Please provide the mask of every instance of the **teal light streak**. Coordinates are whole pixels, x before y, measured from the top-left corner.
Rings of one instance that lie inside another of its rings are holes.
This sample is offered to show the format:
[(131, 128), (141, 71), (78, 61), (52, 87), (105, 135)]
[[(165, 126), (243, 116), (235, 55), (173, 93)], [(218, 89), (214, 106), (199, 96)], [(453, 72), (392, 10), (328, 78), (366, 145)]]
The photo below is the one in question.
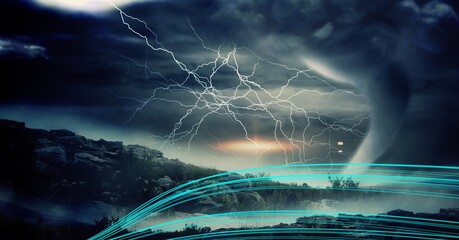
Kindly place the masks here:
[[(169, 190), (153, 198), (140, 206), (125, 216), (112, 226), (89, 239), (104, 239), (117, 233), (147, 218), (160, 212), (183, 203), (205, 197), (228, 193), (243, 191), (251, 191), (281, 189), (301, 189), (315, 191), (310, 188), (289, 185), (281, 186), (262, 186), (242, 187), (237, 184), (245, 186), (248, 184), (267, 183), (272, 185), (274, 180), (326, 181), (328, 176), (330, 172), (340, 171), (341, 169), (335, 167), (348, 167), (350, 164), (298, 164), (294, 165), (270, 166), (265, 167), (245, 169), (232, 172), (220, 173), (215, 175), (192, 181)], [(455, 199), (459, 199), (459, 193), (452, 191), (459, 189), (459, 179), (455, 178), (459, 174), (455, 175), (455, 171), (459, 170), (459, 167), (445, 166), (409, 165), (403, 164), (352, 164), (348, 171), (360, 169), (357, 167), (378, 167), (387, 168), (392, 167), (401, 169), (370, 169), (366, 172), (376, 173), (373, 175), (355, 174), (330, 174), (332, 176), (353, 177), (353, 180), (363, 180), (367, 183), (394, 183), (400, 186), (405, 185), (416, 188), (422, 187), (433, 188), (429, 191), (399, 189), (393, 188), (375, 188), (341, 189), (339, 190), (369, 192), (376, 192), (413, 195)], [(328, 171), (327, 175), (326, 173), (299, 174), (287, 175), (284, 171), (281, 176), (276, 176), (249, 178), (244, 178), (225, 181), (227, 177), (234, 178), (237, 174), (246, 173), (251, 173), (264, 172), (267, 170), (302, 171), (306, 170), (310, 172), (315, 171)], [(415, 172), (415, 176), (399, 176), (375, 175), (377, 173), (406, 175), (411, 169), (438, 170), (449, 170), (445, 172)], [(229, 190), (221, 191), (215, 191), (214, 189), (223, 186), (233, 188)], [(216, 180), (217, 183), (208, 184), (208, 180)], [(431, 176), (446, 176), (450, 178), (440, 178)], [(449, 193), (438, 192), (439, 190), (450, 191)], [(190, 194), (199, 194), (196, 196), (190, 197)], [(421, 178), (422, 174), (426, 175)]]

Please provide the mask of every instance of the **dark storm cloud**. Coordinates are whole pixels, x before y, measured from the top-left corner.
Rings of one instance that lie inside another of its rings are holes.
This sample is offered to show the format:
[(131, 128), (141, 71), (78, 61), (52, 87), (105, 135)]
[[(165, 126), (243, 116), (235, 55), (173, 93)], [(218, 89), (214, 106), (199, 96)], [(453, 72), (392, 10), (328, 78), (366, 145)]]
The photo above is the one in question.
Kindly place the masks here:
[[(441, 81), (450, 81), (458, 78), (458, 57), (459, 26), (455, 6), (442, 1), (406, 1), (276, 1), (272, 2), (262, 1), (220, 1), (213, 6), (216, 10), (210, 19), (221, 30), (224, 39), (231, 39), (241, 45), (249, 47), (261, 56), (294, 66), (301, 65), (303, 56), (308, 60), (324, 62), (329, 65), (334, 73), (365, 93), (371, 110), (372, 122), (369, 134), (354, 158), (356, 162), (371, 162), (383, 154), (397, 135), (411, 97), (416, 95), (435, 85), (445, 85)], [(456, 95), (457, 82), (452, 89), (444, 89), (443, 95)], [(453, 123), (456, 118), (452, 113), (446, 121)], [(429, 110), (434, 104), (427, 102), (424, 107)], [(199, 19), (192, 18), (192, 22), (199, 22)], [(326, 77), (330, 77), (323, 72), (318, 71)], [(211, 28), (210, 24), (202, 28)], [(434, 115), (437, 111), (429, 112)]]
[[(193, 36), (188, 19), (207, 43), (215, 47), (224, 40), (233, 40), (242, 46), (248, 46), (262, 55), (266, 55), (299, 65), (295, 53), (320, 51), (329, 51), (331, 56), (339, 56), (344, 52), (360, 52), (361, 61), (381, 61), (382, 55), (390, 55), (397, 52), (391, 45), (406, 38), (400, 37), (404, 31), (415, 31), (408, 37), (416, 37), (413, 42), (429, 50), (442, 51), (439, 56), (451, 58), (458, 49), (454, 43), (457, 38), (457, 31), (446, 31), (441, 29), (454, 29), (457, 16), (450, 6), (434, 1), (420, 6), (412, 1), (380, 1), (376, 3), (364, 1), (350, 1), (345, 3), (337, 1), (170, 1), (168, 2), (141, 3), (125, 9), (129, 13), (148, 22), (158, 34), (160, 40), (191, 64), (198, 64), (194, 56), (205, 56), (205, 51), (199, 48), (200, 42)], [(62, 13), (26, 5), (24, 1), (12, 2), (3, 3), (2, 22), (3, 35), (28, 36), (49, 49), (50, 57), (54, 58), (58, 64), (54, 70), (65, 69), (69, 78), (110, 85), (119, 81), (123, 71), (127, 64), (125, 59), (116, 58), (116, 51), (141, 63), (145, 58), (144, 46), (141, 40), (128, 31), (121, 23), (117, 11), (108, 16), (96, 17), (90, 15)], [(166, 63), (166, 56), (156, 55), (148, 60), (163, 63), (164, 67), (173, 63)], [(15, 24), (10, 24), (6, 12), (16, 12)], [(453, 24), (452, 28), (443, 28), (437, 24), (449, 25)], [(447, 61), (452, 67), (456, 67), (454, 61)], [(369, 48), (363, 51), (355, 49)]]
[[(182, 0), (139, 3), (123, 8), (127, 13), (146, 21), (166, 47), (173, 50), (177, 57), (191, 68), (214, 58), (213, 54), (201, 47), (201, 43), (194, 35), (190, 23), (208, 46), (216, 48), (224, 41), (223, 49), (230, 51), (233, 41), (240, 47), (248, 47), (261, 57), (303, 69), (310, 60), (322, 60), (330, 64), (335, 72), (347, 78), (349, 82), (332, 79), (333, 86), (350, 90), (356, 88), (369, 96), (368, 101), (372, 109), (373, 128), (388, 135), (369, 145), (377, 158), (395, 139), (396, 144), (409, 138), (413, 146), (422, 146), (420, 138), (435, 135), (435, 139), (451, 139), (450, 131), (429, 129), (425, 116), (438, 116), (446, 126), (451, 124), (452, 132), (457, 131), (454, 123), (459, 120), (453, 110), (457, 110), (457, 104), (454, 100), (458, 90), (459, 49), (458, 4), (454, 1), (337, 1), (333, 0), (325, 1), (231, 1)], [(3, 1), (0, 5), (0, 59), (2, 82), (7, 83), (0, 90), (1, 103), (31, 102), (35, 104), (71, 106), (105, 110), (92, 113), (102, 120), (120, 125), (130, 117), (140, 102), (119, 96), (134, 97), (143, 101), (149, 97), (153, 88), (160, 86), (167, 80), (157, 74), (146, 71), (142, 65), (147, 62), (152, 71), (161, 72), (166, 79), (182, 80), (186, 77), (168, 55), (149, 51), (143, 40), (128, 30), (122, 23), (118, 11), (99, 16), (87, 14), (63, 12), (35, 6), (26, 1)], [(171, 104), (152, 104), (139, 113), (128, 126), (139, 129), (161, 129), (160, 134), (166, 133), (182, 112)], [(268, 64), (262, 65), (256, 79), (269, 89), (279, 88), (291, 74)], [(292, 82), (292, 87), (330, 90), (322, 82), (302, 78)], [(223, 68), (216, 83), (217, 88), (233, 86), (234, 73)], [(423, 131), (410, 131), (403, 124), (398, 135), (399, 125), (406, 113), (408, 119), (422, 115), (416, 126)], [(240, 49), (241, 71), (250, 71), (254, 61), (250, 53)], [(130, 21), (134, 28), (151, 39), (155, 37), (141, 24)], [(423, 101), (416, 106), (416, 111), (411, 109), (417, 96), (424, 96)], [(219, 121), (210, 120), (207, 127), (218, 130)], [(438, 147), (428, 151), (433, 155), (442, 149)], [(318, 71), (313, 73), (327, 79), (324, 72)], [(459, 154), (447, 150), (451, 159)], [(188, 82), (190, 88), (200, 87), (195, 83)], [(259, 132), (268, 132), (272, 125), (267, 126)], [(183, 100), (188, 100), (189, 96), (177, 94)], [(432, 95), (447, 96), (433, 100)], [(12, 57), (12, 52), (26, 57)], [(346, 101), (339, 101), (345, 106)]]

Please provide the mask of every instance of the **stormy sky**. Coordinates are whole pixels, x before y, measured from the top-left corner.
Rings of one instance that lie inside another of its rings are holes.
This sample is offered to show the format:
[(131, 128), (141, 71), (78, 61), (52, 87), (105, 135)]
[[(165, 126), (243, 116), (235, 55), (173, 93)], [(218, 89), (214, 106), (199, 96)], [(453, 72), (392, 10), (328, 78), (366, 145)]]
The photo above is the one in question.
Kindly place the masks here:
[(290, 1), (135, 0), (113, 1), (114, 7), (102, 0), (69, 2), (57, 0), (10, 0), (0, 2), (0, 61), (2, 86), (0, 90), (0, 117), (27, 122), (27, 126), (47, 129), (66, 128), (91, 138), (102, 138), (146, 145), (164, 151), (166, 156), (201, 165), (227, 169), (298, 162), (364, 162), (456, 165), (459, 158), (458, 142), (459, 102), (459, 6), (456, 1), (405, 0), (401, 1), (318, 0)]

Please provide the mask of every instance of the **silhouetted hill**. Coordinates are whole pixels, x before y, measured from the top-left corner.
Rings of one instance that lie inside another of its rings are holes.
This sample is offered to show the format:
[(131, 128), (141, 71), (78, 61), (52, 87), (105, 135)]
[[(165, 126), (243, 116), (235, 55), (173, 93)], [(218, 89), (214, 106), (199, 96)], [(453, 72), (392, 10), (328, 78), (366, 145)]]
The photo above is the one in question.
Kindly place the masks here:
[(91, 140), (67, 130), (46, 130), (26, 128), (24, 123), (7, 120), (0, 120), (0, 149), (1, 155), (0, 182), (2, 186), (12, 190), (17, 193), (68, 203), (78, 203), (90, 201), (100, 201), (116, 205), (135, 206), (181, 183), (218, 173), (218, 170), (199, 167), (183, 163), (178, 160), (165, 158), (161, 152), (137, 145), (125, 145), (121, 142), (101, 140)]

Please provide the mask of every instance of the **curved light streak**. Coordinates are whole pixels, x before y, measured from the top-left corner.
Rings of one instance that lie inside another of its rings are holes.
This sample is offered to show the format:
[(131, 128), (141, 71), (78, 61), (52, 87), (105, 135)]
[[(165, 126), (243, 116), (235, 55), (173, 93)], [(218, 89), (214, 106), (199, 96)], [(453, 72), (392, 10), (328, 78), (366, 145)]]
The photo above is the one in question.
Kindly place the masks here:
[[(290, 181), (294, 180), (323, 181), (330, 176), (346, 177), (351, 175), (341, 174), (343, 168), (352, 169), (359, 173), (359, 168), (371, 168), (366, 174), (354, 174), (352, 178), (369, 185), (381, 183), (391, 183), (390, 187), (381, 187), (377, 188), (367, 187), (361, 187), (354, 189), (341, 189), (342, 191), (377, 192), (388, 194), (420, 196), (426, 196), (441, 199), (459, 199), (459, 168), (451, 166), (435, 166), (388, 164), (357, 164), (353, 165), (341, 164), (300, 164), (296, 165), (274, 166), (247, 169), (231, 172), (223, 173), (189, 182), (168, 191), (152, 199), (125, 216), (112, 226), (90, 239), (107, 239), (132, 226), (151, 217), (157, 216), (161, 212), (184, 203), (206, 197), (243, 191), (260, 191), (270, 189), (281, 189), (312, 190), (308, 187), (284, 185), (272, 186), (273, 181)], [(445, 237), (448, 235), (430, 233), (421, 233), (417, 235), (412, 232), (407, 231), (401, 233), (393, 232), (388, 235), (410, 236), (438, 238)], [(256, 174), (260, 172), (271, 172), (271, 176), (253, 176), (249, 178), (234, 178), (246, 173)], [(176, 223), (181, 220), (172, 221), (150, 226), (146, 229), (155, 229)], [(141, 233), (141, 231), (134, 231), (127, 234), (119, 236), (128, 238)], [(447, 232), (451, 229), (457, 231), (457, 225), (442, 229)], [(277, 233), (268, 229), (265, 234)], [(205, 223), (211, 225), (214, 219)], [(254, 186), (246, 186), (249, 181)], [(208, 238), (217, 233), (209, 233)], [(281, 213), (285, 210), (276, 210), (277, 213)], [(224, 185), (228, 188), (219, 188)], [(234, 214), (228, 212), (222, 214)], [(311, 231), (303, 229), (303, 232)], [(305, 169), (309, 172), (304, 173)]]

